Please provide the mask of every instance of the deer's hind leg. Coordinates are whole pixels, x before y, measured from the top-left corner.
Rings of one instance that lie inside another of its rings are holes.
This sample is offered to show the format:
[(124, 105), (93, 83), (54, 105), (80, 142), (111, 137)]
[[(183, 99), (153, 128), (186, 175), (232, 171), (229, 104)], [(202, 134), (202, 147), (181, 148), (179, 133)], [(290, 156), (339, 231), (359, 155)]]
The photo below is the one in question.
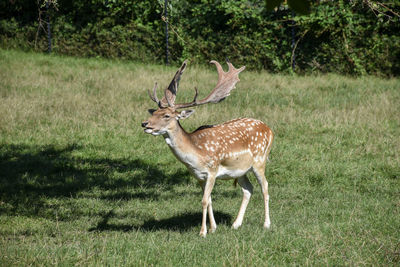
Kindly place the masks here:
[(232, 226), (235, 229), (239, 228), (242, 224), (245, 212), (251, 196), (253, 192), (253, 187), (246, 175), (243, 176), (237, 179), (237, 181), (241, 187), (242, 188), (243, 196), (242, 202), (236, 219)]
[(270, 223), (269, 206), (269, 200), (268, 187), (268, 183), (265, 177), (265, 163), (257, 166), (253, 166), (253, 172), (255, 175), (259, 184), (260, 184), (264, 200), (265, 214), (264, 225), (263, 223), (264, 228), (270, 228), (271, 222)]

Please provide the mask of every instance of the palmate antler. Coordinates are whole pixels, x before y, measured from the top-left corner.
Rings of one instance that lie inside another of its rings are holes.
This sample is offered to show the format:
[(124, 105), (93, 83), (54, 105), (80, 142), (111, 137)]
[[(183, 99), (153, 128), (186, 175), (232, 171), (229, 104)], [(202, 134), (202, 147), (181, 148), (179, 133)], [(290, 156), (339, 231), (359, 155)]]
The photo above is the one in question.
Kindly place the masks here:
[(210, 103), (217, 103), (223, 100), (230, 95), (230, 91), (235, 88), (236, 83), (240, 81), (238, 76), (240, 72), (244, 70), (245, 66), (240, 67), (242, 68), (236, 69), (228, 60), (227, 63), (229, 68), (227, 73), (223, 70), (221, 65), (216, 61), (213, 60), (209, 62), (215, 64), (217, 69), (218, 75), (218, 81), (215, 87), (208, 96), (201, 100), (197, 100), (198, 92), (197, 88), (195, 86), (195, 94), (193, 102), (179, 104), (175, 104), (176, 96), (181, 76), (185, 69), (188, 62), (185, 60), (180, 68), (179, 68), (169, 86), (165, 89), (164, 96), (162, 100), (158, 100), (156, 92), (157, 86), (156, 82), (153, 91), (153, 95), (149, 92), (150, 97), (160, 108), (171, 107), (175, 108), (175, 109), (191, 107), (205, 104)]
[(157, 83), (155, 83), (155, 85), (153, 89), (153, 92), (148, 91), (150, 98), (155, 102), (156, 102), (159, 107), (160, 108), (164, 108), (173, 105), (175, 101), (180, 79), (182, 74), (186, 68), (187, 64), (187, 60), (186, 59), (176, 73), (174, 77), (167, 88), (165, 89), (164, 96), (160, 101), (157, 96), (156, 89), (157, 91)]

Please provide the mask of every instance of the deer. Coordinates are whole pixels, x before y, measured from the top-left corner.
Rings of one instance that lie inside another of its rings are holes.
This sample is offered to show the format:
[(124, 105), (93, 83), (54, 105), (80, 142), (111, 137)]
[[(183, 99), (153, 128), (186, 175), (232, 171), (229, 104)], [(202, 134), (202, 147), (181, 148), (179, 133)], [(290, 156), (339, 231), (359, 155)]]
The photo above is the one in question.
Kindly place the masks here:
[(271, 129), (263, 122), (255, 119), (247, 118), (234, 119), (221, 124), (201, 126), (196, 130), (188, 134), (182, 127), (179, 121), (187, 118), (195, 112), (189, 108), (211, 103), (219, 103), (227, 97), (239, 81), (239, 73), (244, 70), (245, 66), (237, 69), (227, 60), (228, 69), (226, 73), (220, 64), (213, 59), (210, 63), (215, 64), (218, 74), (218, 80), (215, 87), (208, 96), (201, 100), (198, 99), (198, 88), (194, 87), (195, 93), (193, 101), (186, 103), (175, 103), (180, 79), (187, 65), (187, 60), (185, 60), (174, 76), (168, 87), (165, 88), (163, 97), (160, 101), (157, 95), (157, 83), (156, 81), (152, 92), (148, 91), (150, 98), (158, 105), (157, 109), (149, 109), (150, 118), (142, 123), (145, 133), (155, 136), (161, 135), (176, 158), (183, 163), (196, 178), (202, 189), (203, 194), (202, 201), (202, 220), (200, 232), (200, 236), (207, 237), (207, 212), (210, 226), (209, 230), (212, 234), (217, 228), (212, 207), (211, 192), (217, 179), (234, 179), (234, 183), (240, 185), (243, 193), (243, 197), (238, 214), (232, 226), (233, 230), (239, 228), (242, 224), (246, 209), (253, 191), (253, 187), (246, 174), (252, 171), (261, 187), (264, 203), (264, 228), (270, 228), (268, 183), (265, 177), (265, 169), (274, 135)]

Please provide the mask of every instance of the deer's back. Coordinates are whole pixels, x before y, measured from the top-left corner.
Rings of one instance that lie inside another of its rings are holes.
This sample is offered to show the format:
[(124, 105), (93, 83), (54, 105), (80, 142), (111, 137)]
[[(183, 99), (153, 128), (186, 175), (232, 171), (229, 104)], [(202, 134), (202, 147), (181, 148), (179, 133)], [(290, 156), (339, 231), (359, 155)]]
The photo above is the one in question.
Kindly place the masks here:
[(264, 123), (258, 120), (246, 118), (240, 118), (216, 125), (209, 125), (201, 127), (189, 135), (193, 142), (207, 157), (211, 161), (224, 166), (229, 166), (236, 167), (240, 165), (246, 166), (250, 165), (255, 161), (265, 161), (268, 152), (273, 138), (273, 134), (270, 128)]

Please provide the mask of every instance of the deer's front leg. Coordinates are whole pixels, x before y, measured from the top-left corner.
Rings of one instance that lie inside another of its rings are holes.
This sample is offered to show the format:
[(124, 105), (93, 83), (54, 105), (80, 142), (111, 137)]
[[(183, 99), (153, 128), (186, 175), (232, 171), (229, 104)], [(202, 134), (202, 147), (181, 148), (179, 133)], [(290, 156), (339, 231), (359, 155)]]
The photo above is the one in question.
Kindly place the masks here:
[[(207, 212), (208, 208), (211, 203), (211, 192), (215, 183), (215, 176), (214, 174), (212, 175), (208, 175), (207, 180), (206, 180), (203, 192), (202, 205), (202, 224), (200, 232), (200, 236), (205, 237), (207, 233), (207, 227), (206, 223), (207, 219)], [(216, 227), (214, 219), (213, 214), (212, 215), (212, 220), (210, 216), (210, 219), (211, 229), (213, 229), (213, 223)], [(211, 209), (211, 214), (212, 212), (212, 210)]]
[[(208, 209), (208, 215), (210, 226), (209, 230), (210, 230), (211, 233), (215, 232), (215, 231), (217, 227), (214, 216), (213, 212), (212, 203), (211, 194), (209, 198)], [(205, 181), (200, 181), (199, 183), (202, 189), (203, 194), (204, 194), (205, 186)]]

